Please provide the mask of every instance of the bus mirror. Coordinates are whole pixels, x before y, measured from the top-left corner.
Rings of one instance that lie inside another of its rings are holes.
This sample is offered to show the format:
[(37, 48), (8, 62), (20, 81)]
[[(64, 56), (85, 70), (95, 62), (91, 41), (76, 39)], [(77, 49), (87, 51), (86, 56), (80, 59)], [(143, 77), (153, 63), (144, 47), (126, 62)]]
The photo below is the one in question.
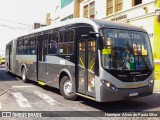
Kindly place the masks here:
[(102, 50), (104, 48), (102, 36), (98, 36), (97, 41), (97, 45), (100, 50)]

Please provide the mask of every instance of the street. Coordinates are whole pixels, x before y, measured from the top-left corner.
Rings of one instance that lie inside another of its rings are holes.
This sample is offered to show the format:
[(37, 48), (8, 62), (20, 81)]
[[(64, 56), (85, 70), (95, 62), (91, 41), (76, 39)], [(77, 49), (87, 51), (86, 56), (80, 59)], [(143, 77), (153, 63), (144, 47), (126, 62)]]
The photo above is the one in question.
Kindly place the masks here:
[[(79, 97), (74, 101), (70, 101), (63, 98), (61, 95), (59, 90), (54, 88), (46, 87), (41, 86), (34, 82), (24, 83), (20, 80), (20, 78), (11, 74), (8, 74), (5, 70), (4, 65), (1, 65), (0, 68), (0, 111), (83, 111), (81, 112), (88, 111), (92, 111), (113, 112), (123, 112), (148, 111), (160, 111), (160, 92), (157, 88), (152, 95), (145, 97), (135, 99), (131, 100), (126, 100), (114, 102), (103, 103), (99, 103), (85, 98)], [(143, 118), (146, 119), (148, 118)]]

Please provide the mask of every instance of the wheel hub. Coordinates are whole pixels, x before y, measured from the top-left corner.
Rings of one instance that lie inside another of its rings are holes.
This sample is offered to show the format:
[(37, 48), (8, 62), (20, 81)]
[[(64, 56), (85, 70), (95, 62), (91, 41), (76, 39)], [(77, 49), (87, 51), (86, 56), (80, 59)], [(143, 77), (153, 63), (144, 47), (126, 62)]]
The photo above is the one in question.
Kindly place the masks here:
[(70, 95), (72, 92), (72, 82), (70, 81), (66, 81), (64, 84), (64, 90), (65, 94)]

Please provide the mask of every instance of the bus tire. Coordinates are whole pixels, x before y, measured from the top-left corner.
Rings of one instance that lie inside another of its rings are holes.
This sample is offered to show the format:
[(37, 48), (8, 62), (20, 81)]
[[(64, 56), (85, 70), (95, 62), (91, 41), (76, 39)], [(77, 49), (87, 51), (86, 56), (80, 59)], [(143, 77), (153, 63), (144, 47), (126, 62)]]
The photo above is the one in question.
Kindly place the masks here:
[(64, 76), (61, 80), (60, 85), (60, 91), (62, 95), (65, 99), (72, 100), (76, 99), (77, 96), (75, 91), (73, 91), (72, 86), (72, 82), (69, 78), (68, 76)]
[(22, 75), (21, 73), (22, 80), (25, 84), (27, 81), (27, 73), (25, 67), (22, 69)]

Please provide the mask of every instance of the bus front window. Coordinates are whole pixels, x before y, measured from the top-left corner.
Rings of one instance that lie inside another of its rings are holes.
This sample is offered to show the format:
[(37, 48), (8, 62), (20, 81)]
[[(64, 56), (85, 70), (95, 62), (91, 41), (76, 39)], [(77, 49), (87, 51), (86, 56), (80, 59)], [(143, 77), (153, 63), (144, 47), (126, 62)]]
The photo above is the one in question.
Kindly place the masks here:
[(101, 52), (102, 56), (102, 64), (103, 68), (107, 69), (111, 69), (130, 70), (137, 70), (153, 68), (153, 64), (151, 48), (149, 40), (147, 33), (142, 32), (130, 31), (126, 30), (110, 29), (104, 29), (102, 30), (103, 40), (103, 48)]

